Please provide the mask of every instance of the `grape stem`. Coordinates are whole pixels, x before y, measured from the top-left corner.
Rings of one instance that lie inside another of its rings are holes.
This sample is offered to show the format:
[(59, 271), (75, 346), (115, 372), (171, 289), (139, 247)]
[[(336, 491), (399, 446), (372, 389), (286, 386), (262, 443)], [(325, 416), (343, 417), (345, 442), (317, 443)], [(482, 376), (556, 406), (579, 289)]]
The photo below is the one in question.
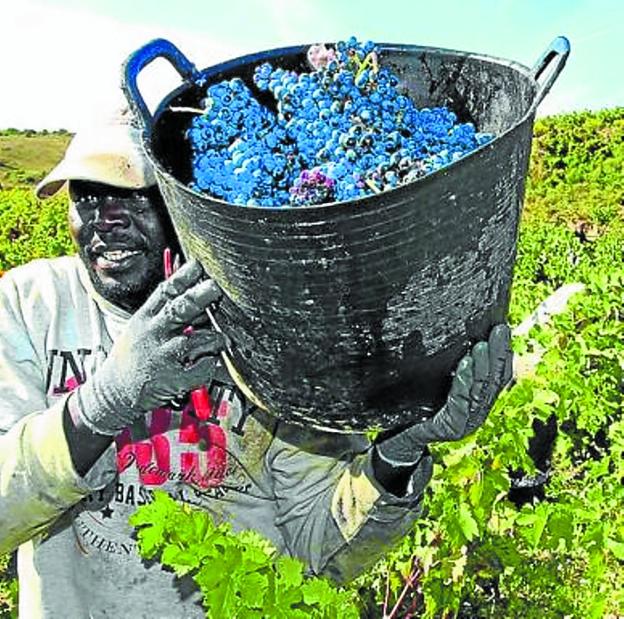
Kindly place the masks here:
[(381, 191), (374, 182), (370, 179), (366, 179), (364, 182), (371, 190), (377, 194), (381, 193)]
[(206, 110), (190, 107), (177, 107), (171, 106), (168, 110), (175, 112), (179, 112), (194, 113), (202, 115), (206, 113)]
[(374, 52), (370, 52), (362, 62), (354, 55), (354, 59), (358, 65), (357, 73), (356, 74), (356, 78), (366, 69), (371, 65), (371, 70), (375, 75), (378, 71), (379, 67), (377, 54)]
[[(386, 580), (386, 593), (383, 605), (383, 619), (395, 619), (406, 596), (412, 590), (417, 594), (417, 586), (422, 575), (419, 559), (415, 557), (412, 560), (412, 564), (410, 572), (406, 578), (404, 586), (392, 610), (388, 614), (389, 596), (389, 583), (390, 575), (388, 570)], [(416, 600), (412, 600), (407, 617), (412, 617), (411, 610)]]

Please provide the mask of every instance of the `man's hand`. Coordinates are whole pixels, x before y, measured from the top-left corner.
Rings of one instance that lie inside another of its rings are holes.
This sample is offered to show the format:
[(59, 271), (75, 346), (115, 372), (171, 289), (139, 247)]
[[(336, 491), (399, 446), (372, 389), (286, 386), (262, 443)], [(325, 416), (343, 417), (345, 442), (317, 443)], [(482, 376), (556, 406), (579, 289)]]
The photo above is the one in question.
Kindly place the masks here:
[(446, 403), (432, 418), (409, 428), (376, 444), (374, 457), (375, 471), (380, 482), (385, 485), (399, 472), (410, 471), (426, 457), (426, 447), (429, 443), (460, 440), (474, 431), (482, 425), (502, 389), (510, 382), (512, 375), (512, 352), (510, 346), (510, 331), (508, 325), (497, 325), (491, 331), (488, 342), (480, 342), (475, 345), (470, 353), (462, 358), (458, 365)]
[[(161, 283), (144, 304), (132, 317), (123, 333), (115, 342), (107, 359), (91, 378), (76, 391), (76, 402), (80, 420), (95, 433), (112, 436), (130, 424), (139, 416), (172, 400), (209, 381), (214, 370), (218, 355), (225, 346), (224, 336), (207, 326), (206, 307), (222, 296), (218, 286), (211, 280), (202, 280), (203, 270), (199, 263), (193, 260), (183, 266), (168, 280)], [(185, 329), (189, 325), (194, 325), (193, 329)]]

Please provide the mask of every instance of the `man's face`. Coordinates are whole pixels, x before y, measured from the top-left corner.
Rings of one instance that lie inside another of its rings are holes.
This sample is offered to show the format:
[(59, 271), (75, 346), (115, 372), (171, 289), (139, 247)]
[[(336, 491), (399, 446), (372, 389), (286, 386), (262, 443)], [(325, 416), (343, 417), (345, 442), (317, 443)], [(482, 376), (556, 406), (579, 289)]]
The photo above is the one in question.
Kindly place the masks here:
[(69, 186), (70, 200), (69, 219), (70, 231), (96, 290), (107, 300), (128, 311), (136, 311), (163, 278), (163, 251), (168, 245), (175, 252), (178, 246), (172, 227), (157, 189), (139, 190), (123, 189), (91, 182), (71, 181)]

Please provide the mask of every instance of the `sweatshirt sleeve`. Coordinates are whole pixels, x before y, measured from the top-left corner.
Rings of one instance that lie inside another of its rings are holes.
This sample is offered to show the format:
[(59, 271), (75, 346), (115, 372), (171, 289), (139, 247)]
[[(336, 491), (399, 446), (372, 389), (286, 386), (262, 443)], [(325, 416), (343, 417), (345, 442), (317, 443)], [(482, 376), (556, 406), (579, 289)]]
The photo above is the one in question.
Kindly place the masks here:
[(421, 493), (415, 493), (399, 498), (384, 490), (375, 480), (372, 472), (370, 444), (364, 436), (323, 433), (281, 423), (267, 455), (267, 463), (274, 481), (274, 490), (277, 507), (276, 525), (281, 529), (292, 554), (307, 562), (313, 573), (326, 575), (341, 583), (351, 580), (379, 559), (393, 544), (410, 531), (421, 510)]
[(60, 399), (49, 408), (45, 395), (46, 376), (22, 314), (18, 292), (8, 274), (0, 280), (0, 554), (11, 551), (23, 542), (40, 533), (62, 513), (90, 492), (111, 480), (114, 473), (114, 453), (107, 452), (87, 476), (82, 478), (74, 470), (63, 428), (63, 412), (67, 397)]

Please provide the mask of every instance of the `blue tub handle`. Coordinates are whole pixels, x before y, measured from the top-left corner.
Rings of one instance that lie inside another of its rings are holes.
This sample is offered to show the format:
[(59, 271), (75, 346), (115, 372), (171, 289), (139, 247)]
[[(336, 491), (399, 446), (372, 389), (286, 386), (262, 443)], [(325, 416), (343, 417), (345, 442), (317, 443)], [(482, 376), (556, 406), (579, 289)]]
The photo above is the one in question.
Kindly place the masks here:
[(142, 120), (145, 128), (151, 128), (153, 120), (152, 116), (138, 88), (137, 79), (143, 68), (157, 58), (163, 58), (169, 61), (184, 81), (192, 81), (198, 76), (198, 70), (175, 45), (165, 39), (154, 39), (133, 53), (127, 58), (122, 67), (122, 89), (127, 99), (132, 112)]
[[(531, 77), (538, 83), (538, 89), (532, 106), (534, 110), (538, 106), (549, 91), (565, 65), (570, 52), (570, 41), (564, 36), (556, 37), (531, 69)], [(554, 60), (555, 63), (542, 82), (538, 82), (546, 70)]]

